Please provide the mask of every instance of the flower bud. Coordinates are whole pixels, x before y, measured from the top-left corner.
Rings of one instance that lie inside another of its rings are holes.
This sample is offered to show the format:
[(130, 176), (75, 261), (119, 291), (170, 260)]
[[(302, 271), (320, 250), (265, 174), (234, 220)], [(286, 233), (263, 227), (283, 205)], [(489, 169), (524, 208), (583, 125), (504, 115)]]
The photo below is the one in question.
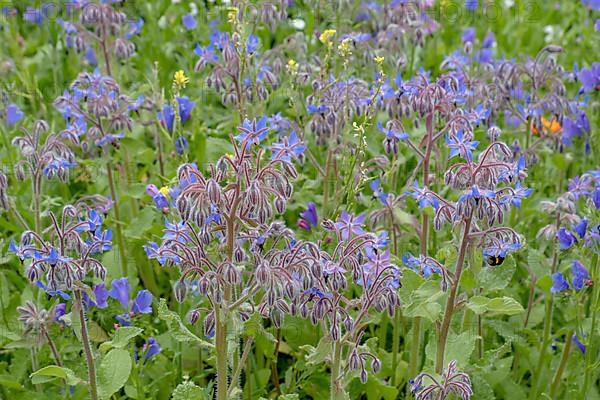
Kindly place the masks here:
[(193, 325), (195, 325), (197, 322), (200, 316), (199, 310), (195, 309), (191, 311), (189, 315), (189, 322)]
[(187, 287), (184, 281), (179, 280), (175, 283), (174, 288), (174, 292), (175, 298), (179, 303), (183, 303), (184, 300), (187, 292)]
[(373, 358), (371, 365), (372, 370), (376, 375), (381, 369), (381, 363), (379, 359), (375, 358)]

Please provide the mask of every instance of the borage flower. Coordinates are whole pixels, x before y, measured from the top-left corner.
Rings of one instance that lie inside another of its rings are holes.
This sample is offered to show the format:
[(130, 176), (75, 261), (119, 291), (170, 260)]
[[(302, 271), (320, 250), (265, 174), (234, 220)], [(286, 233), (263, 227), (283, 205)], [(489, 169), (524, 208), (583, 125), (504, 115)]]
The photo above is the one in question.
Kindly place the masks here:
[(139, 290), (130, 307), (130, 286), (128, 278), (121, 278), (112, 281), (111, 288), (108, 292), (108, 296), (119, 301), (120, 305), (128, 312), (116, 316), (116, 318), (122, 326), (126, 326), (130, 325), (131, 317), (140, 314), (148, 314), (152, 313), (152, 305), (153, 295), (147, 290)]

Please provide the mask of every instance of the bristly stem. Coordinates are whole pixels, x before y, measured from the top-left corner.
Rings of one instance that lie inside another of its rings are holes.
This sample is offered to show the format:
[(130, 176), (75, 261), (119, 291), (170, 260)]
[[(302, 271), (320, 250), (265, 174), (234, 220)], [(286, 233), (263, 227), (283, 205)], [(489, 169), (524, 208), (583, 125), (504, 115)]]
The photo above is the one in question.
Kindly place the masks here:
[(333, 347), (332, 351), (331, 374), (330, 400), (334, 400), (338, 399), (340, 394), (339, 390), (341, 386), (338, 380), (340, 378), (341, 362), (341, 357), (342, 343), (337, 341), (333, 341), (332, 345)]
[(76, 306), (80, 321), (81, 327), (81, 338), (88, 370), (88, 380), (91, 400), (98, 400), (98, 395), (96, 379), (96, 370), (94, 357), (91, 346), (88, 331), (81, 291), (78, 288), (75, 292)]
[(559, 388), (564, 370), (566, 367), (567, 362), (571, 351), (573, 331), (569, 331), (566, 336), (565, 341), (565, 345), (563, 349), (559, 366), (556, 372), (551, 385), (550, 398), (554, 399)]
[[(533, 400), (537, 399), (538, 388), (545, 361), (547, 349), (550, 343), (550, 338), (552, 327), (553, 303), (553, 297), (551, 293), (547, 293), (546, 298), (546, 305), (544, 321), (543, 338), (539, 352), (539, 358), (533, 377), (529, 399)], [(559, 252), (559, 242), (555, 240), (551, 270), (552, 275), (556, 272), (558, 266)], [(556, 220), (556, 230), (560, 229), (561, 219), (560, 213), (557, 213)]]
[[(408, 370), (409, 375), (408, 379), (414, 378), (419, 370), (419, 359), (421, 335), (421, 326), (422, 322), (420, 317), (413, 318), (413, 332), (410, 357), (410, 364)], [(424, 155), (422, 164), (423, 178), (423, 183), (424, 187), (428, 187), (430, 174), (430, 163), (433, 146), (433, 112), (426, 117), (426, 132), (427, 136), (426, 149)], [(423, 211), (420, 235), (421, 251), (422, 257), (428, 257), (428, 251), (429, 215)]]
[(472, 213), (465, 220), (463, 235), (459, 252), (456, 264), (455, 276), (450, 289), (450, 293), (447, 301), (443, 319), (439, 332), (436, 357), (436, 372), (441, 375), (444, 365), (444, 354), (452, 316), (454, 314), (456, 303), (455, 305), (461, 275), (467, 251), (472, 218)]
[(592, 299), (590, 306), (592, 317), (587, 350), (585, 356), (585, 375), (584, 384), (582, 392), (582, 399), (585, 399), (587, 394), (588, 388), (593, 372), (593, 365), (595, 362), (594, 358), (597, 353), (595, 344), (596, 334), (596, 327), (598, 320), (598, 312), (600, 305), (600, 272), (598, 266), (598, 253), (594, 253), (592, 257), (591, 268), (590, 267), (592, 281), (594, 282), (593, 286)]
[(54, 342), (48, 332), (46, 328), (42, 328), (42, 331), (45, 338), (50, 348), (54, 358), (57, 366), (62, 367), (63, 365), (61, 357)]
[(121, 222), (119, 203), (118, 197), (114, 180), (112, 169), (110, 164), (107, 164), (106, 168), (107, 170), (107, 176), (113, 203), (114, 205), (114, 211), (116, 222), (115, 227), (116, 237), (118, 244), (120, 261), (121, 271), (121, 275), (125, 277), (129, 276), (128, 275), (128, 270), (125, 249), (125, 244), (122, 231)]

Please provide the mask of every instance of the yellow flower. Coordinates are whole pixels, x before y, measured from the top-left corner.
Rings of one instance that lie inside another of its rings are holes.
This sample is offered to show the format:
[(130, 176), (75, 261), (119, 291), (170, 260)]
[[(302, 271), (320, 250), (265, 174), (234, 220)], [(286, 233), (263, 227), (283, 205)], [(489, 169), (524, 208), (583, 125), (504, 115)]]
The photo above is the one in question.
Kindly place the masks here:
[(174, 77), (173, 82), (176, 86), (184, 89), (189, 82), (191, 80), (186, 76), (184, 71), (183, 70), (179, 70), (175, 73)]
[(321, 43), (326, 44), (331, 46), (331, 41), (332, 37), (336, 34), (336, 30), (332, 29), (326, 29), (319, 37), (319, 41), (320, 39)]
[(159, 189), (159, 192), (165, 196), (165, 197), (169, 197), (169, 188), (168, 186), (164, 186)]
[(235, 24), (237, 21), (238, 8), (236, 7), (228, 7), (228, 10), (227, 19), (230, 24)]
[(287, 65), (287, 69), (290, 74), (294, 75), (296, 74), (298, 69), (298, 65), (296, 61), (292, 59), (289, 59)]
[(374, 56), (374, 61), (377, 65), (381, 66), (383, 63), (385, 59), (383, 56), (376, 56), (375, 58)]
[(352, 54), (351, 44), (353, 39), (347, 38), (343, 40), (342, 41), (338, 47), (338, 51), (339, 49), (341, 57), (346, 57)]

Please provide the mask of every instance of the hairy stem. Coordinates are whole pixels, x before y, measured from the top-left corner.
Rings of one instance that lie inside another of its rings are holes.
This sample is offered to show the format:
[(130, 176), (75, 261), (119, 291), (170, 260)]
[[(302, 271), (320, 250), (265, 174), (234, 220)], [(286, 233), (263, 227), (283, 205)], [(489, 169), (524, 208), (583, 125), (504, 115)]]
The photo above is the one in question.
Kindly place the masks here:
[(556, 394), (559, 388), (561, 381), (562, 375), (566, 366), (570, 353), (572, 345), (572, 341), (573, 331), (568, 331), (565, 341), (565, 345), (563, 349), (559, 366), (554, 376), (553, 381), (551, 387), (550, 396), (552, 399), (556, 398)]
[[(553, 298), (550, 292), (546, 297), (546, 303), (543, 333), (543, 337), (539, 351), (539, 359), (533, 376), (532, 385), (529, 398), (532, 400), (537, 399), (538, 389), (539, 383), (541, 379), (541, 374), (543, 370), (548, 346), (549, 346), (552, 327), (553, 303)], [(555, 242), (551, 270), (552, 274), (556, 272), (558, 266), (559, 250), (559, 246), (557, 242)], [(558, 213), (556, 219), (556, 229), (559, 230), (561, 221), (560, 213)]]
[(342, 386), (339, 381), (341, 369), (341, 357), (342, 343), (340, 342), (334, 341), (332, 345), (333, 345), (332, 359), (331, 366), (331, 373), (330, 400), (335, 400), (339, 398), (341, 391)]
[(107, 164), (107, 176), (113, 203), (114, 203), (114, 208), (116, 223), (115, 229), (117, 242), (118, 244), (120, 261), (121, 271), (121, 276), (128, 277), (128, 270), (126, 257), (125, 250), (125, 244), (122, 231), (121, 223), (120, 210), (118, 198), (112, 170), (111, 166)]
[(455, 303), (462, 271), (466, 255), (468, 244), (468, 238), (471, 226), (472, 215), (469, 215), (465, 221), (463, 235), (459, 252), (456, 264), (455, 277), (450, 289), (450, 293), (447, 301), (443, 319), (438, 338), (436, 358), (436, 372), (441, 375), (444, 365), (444, 355), (447, 338), (449, 331), (451, 320), (455, 310)]
[(97, 400), (98, 396), (96, 376), (96, 370), (94, 357), (91, 346), (89, 337), (82, 296), (81, 292), (78, 288), (75, 292), (76, 307), (78, 312), (81, 326), (81, 337), (82, 343), (87, 365), (90, 396), (91, 400)]
[(590, 269), (592, 281), (594, 282), (593, 288), (592, 299), (593, 299), (590, 306), (590, 310), (592, 315), (588, 346), (585, 356), (585, 373), (584, 384), (582, 392), (582, 399), (585, 399), (587, 394), (588, 388), (592, 375), (594, 372), (593, 365), (596, 361), (594, 358), (597, 353), (595, 343), (596, 329), (598, 312), (600, 305), (600, 282), (598, 281), (600, 277), (600, 272), (598, 266), (598, 254), (594, 253), (592, 257), (592, 264)]

